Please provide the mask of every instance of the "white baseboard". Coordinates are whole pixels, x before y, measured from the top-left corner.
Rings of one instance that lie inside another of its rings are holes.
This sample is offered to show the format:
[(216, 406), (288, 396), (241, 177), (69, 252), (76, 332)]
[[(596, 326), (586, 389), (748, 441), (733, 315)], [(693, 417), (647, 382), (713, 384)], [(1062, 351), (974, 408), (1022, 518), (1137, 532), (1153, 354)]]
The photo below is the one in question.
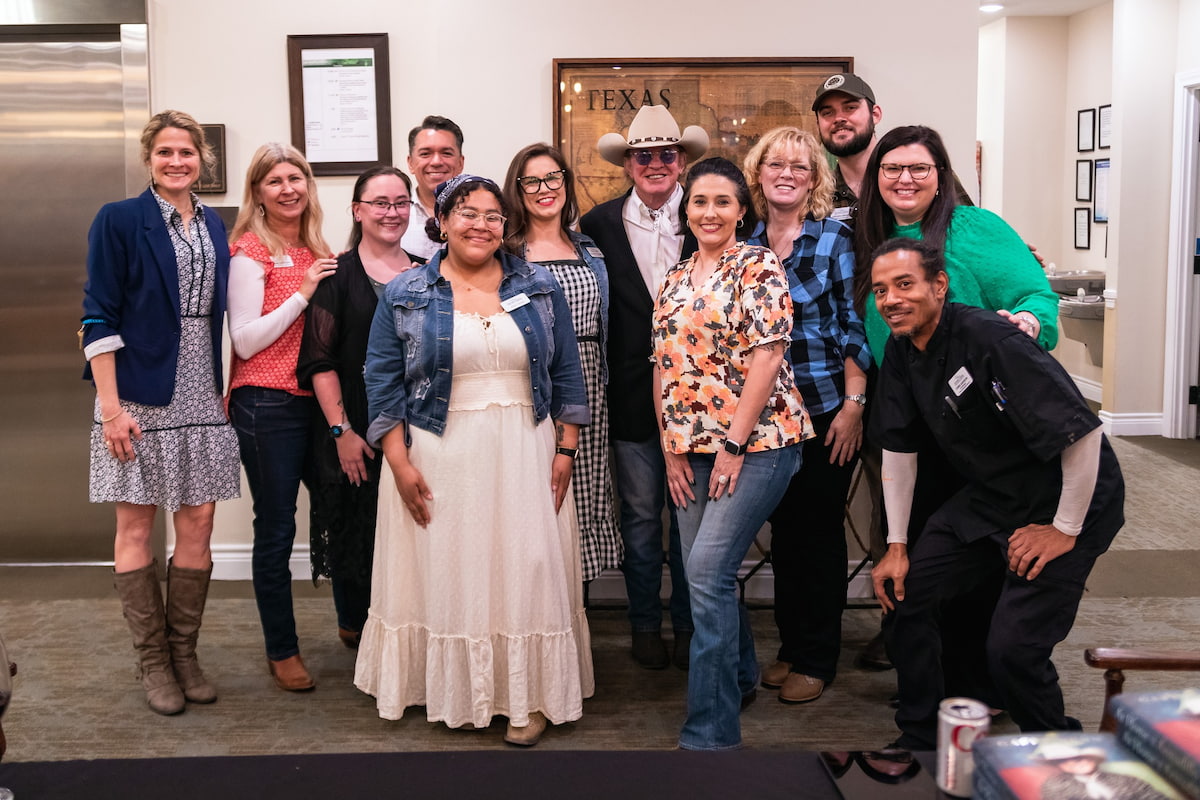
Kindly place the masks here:
[(1164, 422), (1162, 413), (1114, 413), (1101, 410), (1099, 416), (1103, 424), (1105, 433), (1111, 436), (1131, 436), (1162, 435)]
[(1101, 382), (1071, 374), (1070, 376), (1085, 399), (1098, 403), (1102, 403), (1102, 387)]
[[(242, 580), (252, 580), (252, 544), (227, 544), (221, 545), (213, 544), (212, 549), (213, 572), (212, 579), (233, 581)], [(296, 542), (288, 565), (294, 580), (311, 580), (310, 549), (308, 543)]]
[[(251, 558), (251, 544), (241, 545), (213, 545), (213, 580), (247, 581), (252, 579)], [(614, 603), (626, 601), (624, 578), (620, 570), (606, 570), (591, 583), (588, 590), (589, 600)], [(753, 603), (770, 605), (773, 601), (773, 572), (770, 564), (764, 564), (746, 583), (746, 599)], [(848, 600), (852, 602), (873, 600), (869, 563), (850, 582), (848, 589)], [(289, 564), (294, 580), (308, 580), (311, 574), (308, 544), (296, 542)], [(664, 566), (663, 572), (662, 595), (664, 600), (670, 597), (671, 585), (668, 569)], [(743, 564), (741, 574), (746, 575), (758, 562), (758, 558), (748, 558)], [(850, 562), (847, 566), (847, 576), (858, 566), (858, 562)]]

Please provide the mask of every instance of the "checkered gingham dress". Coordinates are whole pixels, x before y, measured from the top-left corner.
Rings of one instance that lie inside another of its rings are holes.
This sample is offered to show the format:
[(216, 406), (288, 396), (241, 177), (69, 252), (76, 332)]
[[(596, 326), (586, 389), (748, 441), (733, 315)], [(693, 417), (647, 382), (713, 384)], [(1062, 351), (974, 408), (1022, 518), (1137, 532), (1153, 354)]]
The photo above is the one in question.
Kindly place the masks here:
[(619, 568), (623, 553), (622, 543), (614, 515), (612, 487), (608, 453), (609, 425), (605, 387), (601, 384), (600, 295), (595, 276), (582, 260), (540, 262), (558, 279), (572, 313), (591, 415), (591, 424), (581, 428), (572, 482), (580, 531), (582, 576), (584, 581), (591, 581), (604, 570)]

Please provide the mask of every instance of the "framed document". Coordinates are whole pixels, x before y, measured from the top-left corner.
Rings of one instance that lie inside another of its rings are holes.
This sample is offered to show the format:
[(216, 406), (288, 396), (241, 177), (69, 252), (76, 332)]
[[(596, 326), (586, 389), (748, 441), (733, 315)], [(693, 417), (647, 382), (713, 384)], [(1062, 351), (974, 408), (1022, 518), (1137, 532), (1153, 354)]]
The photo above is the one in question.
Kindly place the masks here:
[(1075, 200), (1081, 202), (1088, 202), (1092, 201), (1093, 192), (1092, 175), (1092, 160), (1076, 160), (1076, 179)]
[(818, 88), (830, 74), (853, 71), (852, 57), (800, 57), (792, 58), (713, 58), (555, 59), (553, 63), (554, 141), (575, 171), (581, 213), (620, 194), (629, 183), (622, 169), (601, 159), (596, 143), (605, 132), (624, 133), (642, 105), (666, 105), (682, 130), (691, 125), (701, 126), (711, 138), (707, 156), (724, 156), (740, 166), (745, 155), (764, 132), (781, 125), (795, 125), (817, 133), (815, 116), (810, 110)]
[(387, 33), (374, 34), (322, 35), (291, 35), (287, 37), (292, 144), (304, 153), (316, 175), (356, 175), (369, 166), (392, 163), (388, 39)]
[(1077, 111), (1077, 152), (1090, 152), (1095, 150), (1095, 129), (1096, 109), (1089, 108)]
[(1090, 249), (1091, 209), (1084, 207), (1075, 209), (1074, 214), (1074, 248), (1082, 250)]
[(1099, 106), (1098, 133), (1097, 137), (1099, 149), (1109, 149), (1111, 145), (1112, 119), (1112, 108), (1111, 104), (1107, 104)]
[(1108, 207), (1109, 193), (1110, 159), (1097, 159), (1095, 163), (1095, 195), (1094, 222), (1099, 223), (1107, 223), (1109, 219), (1109, 211)]

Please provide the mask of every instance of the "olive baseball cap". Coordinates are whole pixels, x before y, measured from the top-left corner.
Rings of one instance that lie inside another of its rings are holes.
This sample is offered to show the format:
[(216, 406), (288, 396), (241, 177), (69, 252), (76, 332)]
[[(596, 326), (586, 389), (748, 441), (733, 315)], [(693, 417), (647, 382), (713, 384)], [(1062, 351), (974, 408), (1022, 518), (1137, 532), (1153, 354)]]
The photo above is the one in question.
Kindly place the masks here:
[(818, 90), (811, 109), (816, 112), (824, 98), (829, 94), (835, 92), (840, 92), (856, 98), (866, 98), (871, 105), (875, 105), (875, 98), (873, 90), (864, 80), (852, 73), (840, 73), (829, 76), (821, 85)]

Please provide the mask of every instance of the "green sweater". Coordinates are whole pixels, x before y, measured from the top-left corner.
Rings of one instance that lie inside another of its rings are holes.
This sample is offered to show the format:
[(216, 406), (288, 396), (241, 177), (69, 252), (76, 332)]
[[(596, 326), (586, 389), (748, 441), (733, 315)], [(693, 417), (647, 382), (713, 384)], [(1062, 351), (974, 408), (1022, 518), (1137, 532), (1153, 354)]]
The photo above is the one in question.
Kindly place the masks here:
[[(1038, 343), (1047, 350), (1053, 349), (1058, 341), (1058, 298), (1028, 247), (1014, 230), (996, 214), (978, 207), (958, 206), (954, 212), (945, 245), (945, 266), (949, 281), (948, 300), (992, 310), (1027, 311), (1033, 314), (1041, 324)], [(873, 297), (868, 294), (864, 318), (869, 346), (876, 363), (881, 363), (889, 330), (876, 308)], [(920, 223), (893, 227), (892, 236), (921, 239)]]

